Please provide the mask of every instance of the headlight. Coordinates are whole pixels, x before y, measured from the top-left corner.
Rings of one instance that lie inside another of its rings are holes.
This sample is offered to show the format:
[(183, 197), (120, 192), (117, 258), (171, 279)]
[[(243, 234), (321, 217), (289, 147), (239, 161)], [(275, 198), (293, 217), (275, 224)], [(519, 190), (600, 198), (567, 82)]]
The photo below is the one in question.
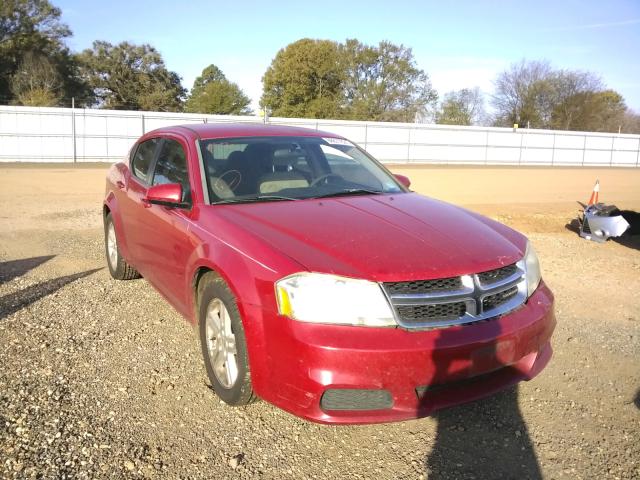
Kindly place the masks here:
[(518, 262), (518, 266), (525, 271), (526, 275), (527, 293), (527, 297), (531, 296), (539, 285), (541, 278), (541, 273), (539, 261), (534, 249), (528, 241), (525, 255), (522, 260)]
[(299, 321), (307, 322), (381, 327), (382, 326), (397, 326), (391, 308), (381, 288), (377, 283), (327, 274), (311, 273), (298, 273), (275, 282), (279, 313)]

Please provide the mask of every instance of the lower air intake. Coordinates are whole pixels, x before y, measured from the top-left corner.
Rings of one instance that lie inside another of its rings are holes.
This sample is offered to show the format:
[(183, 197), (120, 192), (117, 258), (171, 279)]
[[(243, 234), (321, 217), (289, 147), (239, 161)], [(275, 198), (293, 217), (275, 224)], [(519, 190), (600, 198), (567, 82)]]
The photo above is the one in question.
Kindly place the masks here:
[(377, 410), (388, 409), (393, 406), (393, 401), (390, 392), (386, 390), (345, 389), (330, 389), (325, 391), (321, 398), (320, 405), (323, 410)]

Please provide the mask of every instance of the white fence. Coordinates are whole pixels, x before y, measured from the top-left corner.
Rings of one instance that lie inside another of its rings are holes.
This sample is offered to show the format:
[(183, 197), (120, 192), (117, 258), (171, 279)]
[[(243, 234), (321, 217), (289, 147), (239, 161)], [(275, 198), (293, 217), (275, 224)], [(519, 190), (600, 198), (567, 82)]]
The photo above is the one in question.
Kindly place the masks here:
[[(505, 165), (613, 166), (638, 167), (640, 158), (640, 136), (636, 135), (481, 127), (464, 127), (437, 125), (278, 118), (270, 118), (268, 123), (303, 126), (340, 134), (359, 144), (378, 159), (386, 163), (474, 164)], [(113, 162), (123, 157), (137, 138), (144, 133), (159, 127), (177, 124), (231, 122), (262, 122), (262, 118), (249, 116), (230, 116), (150, 112), (0, 106), (0, 162)]]

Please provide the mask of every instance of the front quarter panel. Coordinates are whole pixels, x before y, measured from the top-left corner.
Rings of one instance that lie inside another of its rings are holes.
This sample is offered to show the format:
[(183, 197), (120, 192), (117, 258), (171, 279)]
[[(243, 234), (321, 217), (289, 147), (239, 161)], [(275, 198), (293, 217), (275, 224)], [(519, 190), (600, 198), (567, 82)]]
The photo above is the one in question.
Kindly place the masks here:
[[(189, 262), (189, 274), (185, 288), (193, 293), (192, 312), (189, 319), (195, 324), (198, 320), (198, 308), (195, 293), (195, 283), (200, 267), (214, 271), (224, 279), (236, 297), (239, 310), (244, 327), (253, 386), (257, 394), (261, 396), (268, 391), (270, 378), (269, 367), (271, 354), (266, 344), (266, 330), (275, 326), (265, 324), (263, 315), (255, 315), (256, 311), (277, 309), (273, 282), (292, 273), (305, 270), (303, 266), (276, 250), (267, 243), (235, 225), (220, 218), (214, 213), (205, 215), (206, 219), (195, 212), (189, 228), (197, 245)], [(223, 206), (205, 208), (215, 209)]]

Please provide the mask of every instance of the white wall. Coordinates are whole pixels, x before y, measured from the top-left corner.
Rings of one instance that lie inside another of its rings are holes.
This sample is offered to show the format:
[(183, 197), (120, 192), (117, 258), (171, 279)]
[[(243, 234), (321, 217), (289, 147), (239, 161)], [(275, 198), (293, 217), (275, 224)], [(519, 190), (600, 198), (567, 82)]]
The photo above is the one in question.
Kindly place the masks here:
[[(640, 154), (640, 135), (577, 132), (479, 127), (463, 127), (436, 125), (280, 118), (270, 118), (268, 123), (301, 126), (337, 133), (359, 144), (381, 161), (388, 163), (489, 164), (623, 166), (639, 166)], [(116, 161), (123, 157), (136, 139), (144, 133), (159, 127), (185, 123), (248, 122), (263, 122), (259, 117), (124, 111), (0, 106), (0, 162), (74, 162)]]

